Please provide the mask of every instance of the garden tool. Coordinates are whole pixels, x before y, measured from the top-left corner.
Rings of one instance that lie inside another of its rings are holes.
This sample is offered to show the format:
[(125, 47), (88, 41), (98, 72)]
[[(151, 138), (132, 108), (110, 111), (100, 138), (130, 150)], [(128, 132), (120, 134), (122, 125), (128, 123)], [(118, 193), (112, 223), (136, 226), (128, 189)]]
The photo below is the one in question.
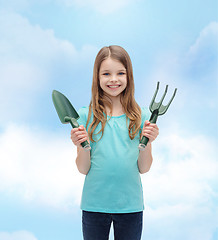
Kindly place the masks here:
[[(77, 119), (79, 119), (79, 115), (78, 114), (68, 99), (61, 93), (55, 90), (53, 90), (52, 94), (52, 98), (55, 108), (60, 119), (60, 120), (63, 124), (70, 123), (73, 128), (78, 128), (79, 126)], [(91, 149), (90, 145), (87, 140), (81, 143), (81, 144), (84, 149), (88, 151), (89, 150)]]
[[(156, 103), (155, 100), (159, 87), (159, 83), (158, 81), (156, 90), (151, 102), (149, 108), (152, 114), (149, 120), (150, 123), (156, 123), (158, 116), (161, 115), (165, 114), (175, 96), (177, 89), (177, 88), (175, 89), (172, 97), (169, 102), (166, 106), (162, 105), (162, 103), (164, 99), (167, 92), (168, 86), (167, 84), (165, 90), (165, 91), (160, 101), (161, 102)], [(143, 151), (149, 140), (147, 137), (143, 136), (141, 140), (140, 141), (138, 148)]]

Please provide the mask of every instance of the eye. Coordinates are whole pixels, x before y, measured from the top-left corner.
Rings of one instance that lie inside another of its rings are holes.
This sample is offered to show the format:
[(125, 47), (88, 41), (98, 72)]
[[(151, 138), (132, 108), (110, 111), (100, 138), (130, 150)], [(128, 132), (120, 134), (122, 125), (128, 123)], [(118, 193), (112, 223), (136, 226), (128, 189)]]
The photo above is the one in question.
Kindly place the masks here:
[(119, 75), (124, 75), (126, 73), (122, 72), (119, 72)]
[(110, 74), (108, 73), (103, 73), (103, 75), (108, 76)]

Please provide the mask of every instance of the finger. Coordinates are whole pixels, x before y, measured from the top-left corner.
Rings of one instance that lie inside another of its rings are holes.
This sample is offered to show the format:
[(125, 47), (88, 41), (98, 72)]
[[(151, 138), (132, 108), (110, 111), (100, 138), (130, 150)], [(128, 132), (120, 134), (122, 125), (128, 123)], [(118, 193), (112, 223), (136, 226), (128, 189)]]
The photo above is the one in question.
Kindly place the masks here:
[(76, 128), (72, 128), (71, 131), (71, 133), (74, 133), (80, 129)]
[(78, 144), (78, 143), (77, 139), (72, 139), (73, 144), (77, 146)]
[(143, 130), (143, 135), (148, 136), (149, 135), (153, 137), (154, 138), (156, 138), (158, 134), (158, 132), (157, 131), (145, 130), (144, 132)]
[(78, 139), (74, 137), (71, 137), (72, 142), (75, 144), (75, 143)]
[(155, 129), (159, 129), (157, 125), (157, 124), (152, 123), (148, 126), (155, 128)]
[(81, 143), (89, 139), (86, 138), (88, 137), (85, 137), (81, 139), (77, 142)]
[(154, 127), (146, 126), (143, 128), (143, 132), (145, 130), (152, 130), (153, 128)]
[(84, 138), (87, 138), (87, 135), (85, 134), (78, 136), (78, 140), (80, 140)]
[(149, 142), (151, 142), (155, 140), (157, 138), (153, 135), (151, 134), (147, 134), (145, 135), (149, 140)]
[(159, 127), (155, 124), (153, 123), (149, 123), (151, 124), (144, 126), (147, 127), (157, 128)]
[(143, 131), (148, 131), (156, 133), (159, 133), (159, 129), (157, 128), (148, 126), (148, 127), (143, 128)]
[(84, 130), (86, 128), (82, 125), (80, 125), (79, 128), (79, 130)]
[(77, 131), (72, 133), (71, 134), (71, 138), (74, 139), (78, 139), (79, 138), (81, 134), (85, 134), (80, 132), (81, 131)]
[(144, 123), (143, 127), (150, 125), (150, 123), (147, 119)]
[(78, 133), (76, 136), (76, 137), (78, 140), (82, 138), (87, 137), (88, 139), (88, 134), (85, 132), (81, 132), (83, 133)]
[(153, 131), (152, 129), (147, 129), (147, 128), (143, 130), (143, 133), (151, 134)]

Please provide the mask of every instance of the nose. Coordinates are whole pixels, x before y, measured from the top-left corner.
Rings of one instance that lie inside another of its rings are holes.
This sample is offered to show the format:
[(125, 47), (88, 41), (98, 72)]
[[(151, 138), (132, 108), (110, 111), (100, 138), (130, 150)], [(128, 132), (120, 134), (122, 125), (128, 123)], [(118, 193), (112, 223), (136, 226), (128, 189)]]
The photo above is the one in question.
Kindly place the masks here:
[(111, 75), (111, 77), (110, 82), (115, 83), (113, 82), (117, 82), (117, 78), (116, 74), (115, 74)]

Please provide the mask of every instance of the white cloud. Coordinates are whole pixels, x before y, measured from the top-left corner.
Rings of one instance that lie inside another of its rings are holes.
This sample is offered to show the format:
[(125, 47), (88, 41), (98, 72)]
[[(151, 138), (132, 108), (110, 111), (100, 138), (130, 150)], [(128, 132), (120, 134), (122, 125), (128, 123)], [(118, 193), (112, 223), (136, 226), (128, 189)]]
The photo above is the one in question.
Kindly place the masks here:
[[(167, 50), (167, 52), (158, 55), (154, 64), (153, 68), (151, 72), (151, 78), (156, 81), (162, 81), (167, 83), (171, 83), (181, 84), (185, 81), (188, 81), (188, 85), (189, 84), (194, 81), (200, 81), (199, 75), (203, 73), (210, 77), (209, 73), (217, 73), (217, 69), (218, 43), (218, 22), (211, 22), (204, 28), (200, 32), (197, 38), (194, 40), (193, 44), (188, 47), (186, 52), (179, 52), (177, 49), (177, 52)], [(192, 81), (188, 80), (192, 77)], [(197, 73), (200, 72), (200, 74)]]
[(11, 0), (6, 1), (0, 0), (0, 1), (2, 8), (9, 10), (20, 11), (28, 10), (35, 6), (36, 5), (42, 5), (42, 6), (48, 3), (52, 3), (57, 4), (62, 6), (78, 8), (88, 8), (98, 12), (104, 15), (111, 14), (132, 4), (132, 3), (137, 4), (135, 3), (142, 1), (140, 0), (89, 0), (82, 0), (84, 1), (78, 0), (37, 0), (39, 1), (33, 0), (19, 0), (15, 1)]
[(61, 61), (74, 61), (78, 53), (72, 44), (65, 40), (61, 40), (56, 38), (52, 29), (44, 30), (38, 25), (31, 25), (28, 20), (18, 14), (2, 11), (0, 15), (0, 33), (1, 37), (0, 42), (1, 59), (0, 57), (1, 67), (1, 73), (3, 70), (3, 78), (1, 78), (1, 83), (11, 85), (15, 84), (16, 88), (22, 88), (27, 85), (29, 90), (29, 85), (33, 88), (40, 88), (45, 85), (49, 78), (49, 74), (52, 68), (59, 58), (61, 63)]
[(30, 3), (30, 1), (28, 0), (19, 0), (15, 1), (13, 0), (3, 1), (5, 0), (0, 0), (0, 4), (1, 8), (7, 9), (10, 10), (20, 10), (27, 9), (29, 7)]
[(17, 231), (15, 232), (10, 233), (6, 232), (0, 232), (0, 240), (37, 240), (37, 238), (31, 233), (27, 231)]
[[(0, 33), (1, 37), (0, 42), (0, 50), (1, 54), (0, 59), (0, 73), (1, 77), (0, 100), (0, 110), (11, 119), (15, 116), (18, 120), (20, 116), (28, 115), (32, 108), (38, 93), (44, 88), (45, 88), (52, 78), (52, 71), (58, 59), (61, 61), (73, 60), (76, 54), (76, 50), (74, 49), (73, 45), (66, 41), (56, 39), (52, 30), (43, 30), (37, 25), (33, 26), (24, 18), (17, 14), (1, 11), (0, 18)], [(2, 123), (3, 119), (1, 119), (0, 123)]]
[[(164, 100), (163, 104), (166, 104), (169, 100), (175, 88), (178, 89), (176, 96), (167, 112), (157, 123), (168, 129), (168, 120), (173, 120), (186, 129), (194, 130), (200, 132), (208, 132), (208, 134), (215, 135), (215, 128), (217, 129), (216, 119), (217, 105), (217, 78), (218, 72), (217, 67), (218, 61), (217, 57), (218, 47), (217, 49), (218, 29), (218, 22), (212, 22), (199, 32), (199, 36), (194, 40), (192, 45), (188, 46), (186, 52), (181, 51), (173, 52), (168, 52), (163, 54), (159, 54), (151, 69), (150, 75), (142, 77), (148, 80), (144, 84), (143, 92), (147, 92), (148, 99), (152, 98), (156, 86), (156, 82), (160, 81), (160, 87), (156, 101), (158, 101), (163, 93), (165, 85), (169, 84), (168, 92)], [(148, 89), (153, 89), (152, 91), (148, 91)]]
[(190, 240), (194, 239), (205, 240), (210, 240), (218, 225), (218, 210), (217, 203), (218, 193), (215, 186), (218, 184), (217, 171), (218, 173), (218, 163), (216, 160), (216, 145), (214, 141), (205, 136), (181, 136), (181, 131), (177, 131), (171, 126), (173, 134), (169, 134), (159, 137), (157, 141), (153, 146), (154, 158), (153, 166), (147, 175), (142, 176), (144, 195), (146, 206), (144, 214), (145, 225), (147, 226), (144, 235), (145, 239), (163, 239), (162, 236), (166, 239), (172, 240), (176, 239), (180, 240), (185, 239)]
[[(218, 49), (218, 42), (217, 44), (218, 36), (218, 22), (211, 22), (201, 31), (197, 39), (194, 44), (190, 47), (189, 52), (189, 54), (195, 55), (199, 55), (199, 51), (200, 53), (202, 50), (202, 48), (205, 52), (206, 54), (206, 50), (211, 52), (213, 51), (213, 53), (217, 53)], [(214, 51), (215, 49), (215, 52)]]
[[(158, 101), (163, 93), (165, 85), (169, 84), (168, 92), (165, 99), (164, 104), (167, 103), (175, 87), (179, 88), (178, 89), (176, 96), (165, 116), (160, 116), (157, 123), (160, 130), (160, 134), (153, 146), (153, 151), (154, 161), (150, 172), (142, 177), (146, 207), (144, 214), (145, 227), (144, 232), (144, 239), (167, 240), (190, 240), (194, 239), (205, 240), (211, 240), (218, 228), (218, 209), (217, 205), (218, 197), (218, 193), (217, 189), (218, 179), (217, 175), (218, 167), (216, 148), (216, 143), (217, 137), (216, 133), (217, 127), (216, 118), (217, 106), (216, 102), (217, 94), (217, 88), (216, 84), (217, 76), (217, 51), (218, 23), (212, 22), (200, 31), (199, 35), (191, 46), (187, 48), (187, 52), (168, 52), (163, 55), (159, 54), (154, 64), (149, 77), (145, 76), (147, 80), (144, 87), (144, 92), (148, 92), (151, 100), (154, 93), (157, 81), (161, 81), (159, 92), (156, 100)], [(148, 91), (148, 89), (153, 89), (153, 91)]]
[(69, 210), (73, 206), (79, 206), (81, 194), (84, 178), (84, 176), (78, 172), (75, 162), (76, 154), (76, 149), (71, 140), (69, 131), (69, 139), (65, 135), (49, 132), (43, 132), (38, 129), (30, 128), (22, 126), (10, 125), (0, 136), (0, 190), (10, 195), (19, 197), (25, 201), (29, 201), (58, 208)]
[(139, 0), (134, 0), (136, 1), (130, 0), (103, 0), (105, 1), (99, 0), (86, 0), (82, 1), (78, 0), (56, 0), (60, 3), (62, 3), (67, 6), (70, 7), (72, 6), (82, 8), (87, 7), (92, 9), (102, 14), (110, 14), (123, 8), (124, 8), (132, 3), (135, 3), (141, 1)]
[(202, 30), (199, 35), (195, 42), (190, 47), (185, 58), (185, 69), (189, 75), (190, 73), (192, 77), (194, 76), (199, 79), (205, 79), (205, 83), (207, 81), (209, 77), (215, 81), (215, 79), (217, 79), (218, 72), (217, 68), (218, 62), (218, 22), (211, 22), (203, 29)]
[[(17, 119), (21, 118), (24, 119), (27, 115), (35, 114), (33, 110), (36, 100), (39, 96), (40, 92), (45, 91), (51, 82), (60, 81), (60, 76), (67, 75), (68, 77), (74, 74), (72, 69), (74, 69), (86, 64), (90, 57), (96, 52), (96, 48), (94, 46), (88, 45), (83, 46), (81, 50), (77, 51), (73, 45), (68, 41), (56, 38), (54, 31), (50, 29), (44, 30), (38, 25), (32, 25), (26, 18), (14, 13), (6, 11), (0, 11), (0, 54), (0, 81), (1, 85), (0, 92), (0, 108), (3, 113), (7, 115), (8, 119), (13, 119), (15, 115)], [(0, 124), (4, 123), (6, 119), (0, 118)]]
[[(157, 206), (161, 206), (163, 203), (163, 198), (168, 203), (177, 204), (182, 197), (183, 202), (190, 204), (191, 203), (205, 203), (212, 199), (217, 193), (212, 188), (214, 183), (218, 182), (217, 174), (218, 170), (218, 163), (216, 160), (216, 144), (206, 136), (189, 136), (183, 137), (179, 134), (175, 132), (177, 130), (172, 130), (173, 134), (170, 134), (160, 137), (154, 147), (155, 149), (154, 165), (152, 170), (145, 180), (147, 185), (146, 190), (150, 192), (149, 199)], [(161, 195), (162, 197), (159, 201), (156, 194)], [(155, 187), (156, 191), (151, 190)]]
[[(217, 226), (218, 209), (215, 202), (218, 196), (218, 194), (214, 188), (218, 182), (217, 176), (218, 166), (214, 142), (207, 137), (203, 136), (181, 136), (182, 133), (173, 129), (174, 134), (161, 136), (153, 146), (154, 161), (150, 172), (142, 176), (143, 187), (146, 207), (144, 214), (145, 227), (144, 232), (144, 237), (151, 237), (155, 231), (155, 239), (162, 239), (161, 236), (167, 236), (166, 239), (195, 239), (201, 234), (200, 240), (209, 240), (214, 231)], [(68, 211), (79, 207), (84, 177), (78, 171), (75, 163), (76, 149), (70, 139), (65, 135), (61, 133), (43, 132), (39, 129), (30, 128), (22, 126), (11, 125), (0, 135), (0, 191), (5, 193), (12, 197), (20, 198), (21, 200), (32, 202), (37, 205), (44, 205)], [(201, 226), (200, 230), (197, 229)]]
[(186, 204), (183, 204), (181, 199), (181, 203), (174, 205), (169, 205), (167, 204), (161, 207), (157, 208), (153, 208), (147, 207), (144, 213), (144, 224), (145, 228), (142, 240), (150, 239), (165, 240), (165, 239), (172, 240), (185, 240), (183, 239), (190, 240), (196, 239), (203, 240), (214, 240), (217, 238), (213, 238), (217, 228), (217, 224), (218, 216), (217, 218), (218, 210), (213, 211), (209, 206), (198, 206)]

